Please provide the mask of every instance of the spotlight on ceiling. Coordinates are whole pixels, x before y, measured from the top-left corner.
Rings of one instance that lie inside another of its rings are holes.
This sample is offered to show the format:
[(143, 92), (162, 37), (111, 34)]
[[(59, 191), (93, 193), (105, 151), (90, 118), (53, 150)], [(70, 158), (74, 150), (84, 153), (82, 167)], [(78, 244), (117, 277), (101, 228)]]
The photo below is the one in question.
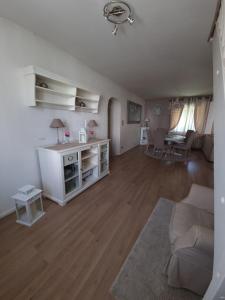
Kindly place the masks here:
[(131, 9), (129, 5), (124, 1), (117, 1), (111, 0), (111, 1), (107, 3), (104, 7), (103, 12), (103, 14), (106, 20), (115, 25), (113, 30), (112, 33), (114, 37), (117, 34), (119, 26), (120, 25), (127, 22), (128, 23), (131, 25), (134, 23), (135, 19), (133, 18)]
[(129, 19), (127, 19), (130, 25), (132, 25), (134, 22), (135, 21), (134, 18), (130, 17), (127, 18)]
[(119, 28), (118, 25), (115, 25), (113, 31), (112, 30), (112, 35), (115, 36), (117, 35), (118, 29)]

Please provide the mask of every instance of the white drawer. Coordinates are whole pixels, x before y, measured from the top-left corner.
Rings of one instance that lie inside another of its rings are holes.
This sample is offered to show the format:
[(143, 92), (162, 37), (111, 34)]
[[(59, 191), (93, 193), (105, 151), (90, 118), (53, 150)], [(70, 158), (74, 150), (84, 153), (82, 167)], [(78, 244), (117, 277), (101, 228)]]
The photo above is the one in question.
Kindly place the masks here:
[(66, 166), (75, 162), (77, 162), (78, 158), (77, 157), (77, 153), (78, 152), (67, 155), (63, 156), (63, 162), (64, 166)]

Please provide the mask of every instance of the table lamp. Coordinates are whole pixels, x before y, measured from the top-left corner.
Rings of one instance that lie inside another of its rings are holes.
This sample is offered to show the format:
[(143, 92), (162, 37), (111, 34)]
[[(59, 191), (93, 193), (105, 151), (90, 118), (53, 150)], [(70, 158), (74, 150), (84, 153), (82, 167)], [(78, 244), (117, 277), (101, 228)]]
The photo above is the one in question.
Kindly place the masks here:
[(91, 138), (94, 138), (95, 136), (94, 128), (98, 126), (97, 122), (94, 120), (89, 120), (88, 124), (87, 125), (88, 129), (89, 127), (89, 133)]
[(145, 118), (145, 127), (149, 127), (149, 122), (150, 122), (149, 118)]
[(60, 143), (59, 140), (59, 128), (64, 128), (65, 126), (63, 122), (62, 123), (61, 119), (53, 119), (53, 120), (50, 125), (50, 128), (57, 128), (57, 140), (58, 144)]

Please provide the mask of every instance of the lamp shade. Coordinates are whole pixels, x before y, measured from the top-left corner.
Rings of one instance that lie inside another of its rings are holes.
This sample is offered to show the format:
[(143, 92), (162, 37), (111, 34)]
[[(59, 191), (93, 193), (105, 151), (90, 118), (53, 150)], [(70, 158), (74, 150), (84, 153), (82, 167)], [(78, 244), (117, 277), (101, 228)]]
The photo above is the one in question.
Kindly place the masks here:
[(89, 128), (97, 127), (98, 125), (96, 121), (94, 120), (90, 120), (87, 125)]
[(50, 128), (61, 128), (65, 127), (64, 123), (60, 120), (62, 119), (53, 119), (53, 120), (50, 125)]

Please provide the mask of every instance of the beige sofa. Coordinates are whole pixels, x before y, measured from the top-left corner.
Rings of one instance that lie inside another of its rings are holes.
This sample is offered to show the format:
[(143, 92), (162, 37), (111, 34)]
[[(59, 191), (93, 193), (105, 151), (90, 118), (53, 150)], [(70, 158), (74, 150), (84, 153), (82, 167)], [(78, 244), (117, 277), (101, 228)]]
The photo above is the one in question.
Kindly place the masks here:
[(166, 267), (166, 273), (168, 277), (168, 285), (179, 288), (186, 288), (200, 295), (204, 294), (211, 280), (213, 265), (214, 218), (214, 209), (213, 190), (209, 188), (193, 184), (189, 194), (183, 201), (175, 205), (172, 213), (170, 225), (170, 234), (171, 250), (172, 254)]
[(203, 144), (202, 149), (203, 153), (204, 153), (207, 160), (211, 162), (215, 161), (214, 160), (214, 135), (212, 134), (208, 134), (204, 136)]
[(212, 134), (196, 134), (195, 139), (192, 145), (192, 149), (198, 150), (202, 150), (205, 156), (208, 161), (213, 162), (214, 160), (214, 135)]

